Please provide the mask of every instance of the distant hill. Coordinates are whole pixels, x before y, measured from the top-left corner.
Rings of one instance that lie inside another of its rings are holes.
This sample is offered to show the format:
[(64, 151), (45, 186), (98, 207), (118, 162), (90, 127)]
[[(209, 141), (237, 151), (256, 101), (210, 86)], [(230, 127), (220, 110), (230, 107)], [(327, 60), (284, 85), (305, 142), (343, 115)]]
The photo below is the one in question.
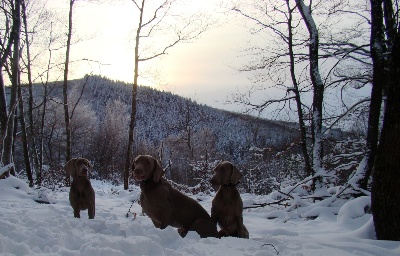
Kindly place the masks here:
[[(186, 184), (196, 184), (201, 171), (207, 176), (218, 161), (227, 160), (240, 166), (249, 179), (247, 187), (254, 187), (250, 181), (258, 175), (271, 177), (259, 186), (260, 191), (276, 183), (276, 176), (283, 180), (290, 172), (290, 176), (301, 175), (302, 167), (299, 131), (296, 123), (279, 122), (218, 109), (197, 103), (189, 98), (182, 97), (169, 92), (160, 91), (149, 87), (139, 86), (137, 97), (138, 102), (135, 127), (134, 154), (150, 154), (156, 156), (164, 166), (172, 162), (167, 175), (178, 182)], [(83, 78), (69, 81), (68, 94), (72, 132), (73, 156), (84, 156), (94, 163), (95, 169), (100, 177), (120, 182), (125, 163), (131, 107), (132, 85), (98, 76), (87, 76)], [(33, 89), (35, 104), (35, 130), (40, 131), (40, 117), (43, 112), (44, 91), (47, 87), (47, 98), (46, 117), (44, 121), (43, 144), (45, 164), (53, 167), (65, 163), (65, 129), (62, 102), (62, 82), (52, 82), (45, 85), (35, 85)], [(341, 130), (336, 130), (329, 136), (342, 137)], [(17, 154), (16, 163), (22, 165), (22, 154)], [(21, 146), (17, 143), (16, 150), (21, 150)], [(41, 140), (36, 132), (37, 141)]]
[[(299, 135), (298, 130), (295, 124), (269, 120), (218, 109), (197, 103), (191, 99), (179, 96), (170, 92), (160, 91), (149, 87), (139, 86), (137, 98), (138, 100), (136, 130), (136, 138), (152, 145), (158, 145), (169, 136), (178, 136), (184, 132), (189, 124), (192, 134), (208, 128), (216, 139), (217, 149), (233, 157), (241, 159), (244, 151), (252, 147), (282, 147), (290, 143)], [(132, 86), (124, 82), (116, 81), (97, 76), (69, 81), (69, 91), (76, 90), (75, 94), (80, 94), (83, 86), (85, 86), (80, 103), (89, 104), (100, 120), (104, 117), (107, 104), (114, 101), (124, 102), (126, 108), (120, 110), (121, 112), (130, 113), (132, 92)], [(62, 97), (62, 91), (61, 82), (56, 82), (50, 93), (53, 97)], [(37, 96), (41, 95), (42, 87), (38, 86), (35, 91)]]
[[(182, 97), (169, 92), (160, 91), (149, 87), (139, 86), (138, 90), (137, 125), (136, 127), (137, 137), (152, 144), (156, 145), (169, 136), (173, 135), (178, 136), (187, 129), (187, 125), (191, 126), (191, 132), (195, 133), (208, 128), (216, 138), (216, 144), (219, 151), (229, 152), (233, 157), (243, 151), (247, 151), (252, 146), (261, 147), (280, 147), (291, 142), (293, 138), (298, 136), (298, 129), (294, 128), (292, 124), (288, 125), (282, 122), (278, 122), (227, 111), (221, 110), (197, 103), (188, 98)], [(127, 111), (129, 112), (131, 104), (131, 85), (122, 82), (114, 81), (105, 78), (97, 77), (90, 77), (88, 81), (84, 95), (84, 100), (88, 101), (99, 115), (104, 115), (103, 111), (108, 102), (115, 100), (123, 101), (128, 107)], [(82, 80), (72, 81), (76, 84), (82, 84)]]

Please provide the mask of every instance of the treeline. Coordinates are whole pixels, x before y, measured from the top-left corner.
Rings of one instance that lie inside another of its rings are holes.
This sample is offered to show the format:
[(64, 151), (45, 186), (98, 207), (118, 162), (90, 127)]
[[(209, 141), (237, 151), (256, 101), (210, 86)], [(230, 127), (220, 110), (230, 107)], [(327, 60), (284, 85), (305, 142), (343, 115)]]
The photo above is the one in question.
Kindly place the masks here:
[[(203, 179), (207, 180), (211, 170), (219, 160), (228, 160), (234, 162), (247, 174), (242, 186), (245, 192), (265, 193), (278, 186), (282, 180), (288, 179), (293, 182), (303, 177), (303, 166), (299, 157), (299, 132), (293, 124), (268, 120), (212, 108), (167, 92), (163, 92), (147, 87), (139, 87), (138, 93), (137, 126), (135, 127), (134, 154), (150, 154), (157, 157), (165, 167), (170, 164), (167, 173), (168, 177), (178, 183), (193, 186), (199, 184)], [(97, 76), (88, 76), (81, 79), (70, 81), (69, 98), (73, 113), (71, 120), (72, 142), (72, 155), (88, 158), (93, 162), (97, 178), (112, 180), (119, 185), (122, 181), (131, 96), (129, 84)], [(59, 173), (58, 182), (63, 183), (62, 167), (65, 162), (65, 127), (61, 102), (62, 92), (62, 84), (56, 82), (45, 86), (36, 84), (33, 88), (35, 105), (46, 105), (43, 132), (40, 132), (42, 123), (40, 118), (35, 119), (34, 127), (35, 134), (43, 136), (44, 165), (49, 169), (44, 168), (43, 172), (36, 172), (36, 180), (54, 183), (54, 177), (49, 173)], [(23, 169), (22, 143), (17, 139), (16, 144), (15, 162), (19, 169)], [(337, 140), (350, 135), (335, 129), (328, 138)], [(43, 115), (43, 108), (37, 107), (34, 116), (39, 117)], [(25, 86), (23, 93), (29, 92)], [(34, 140), (40, 142), (40, 137)], [(39, 178), (40, 173), (45, 177)]]

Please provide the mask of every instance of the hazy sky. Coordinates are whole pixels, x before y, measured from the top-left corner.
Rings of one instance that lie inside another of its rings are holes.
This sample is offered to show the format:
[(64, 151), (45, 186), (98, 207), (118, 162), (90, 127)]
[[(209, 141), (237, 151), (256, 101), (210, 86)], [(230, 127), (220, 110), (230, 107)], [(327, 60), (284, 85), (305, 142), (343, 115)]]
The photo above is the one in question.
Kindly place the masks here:
[[(229, 16), (219, 14), (219, 19), (216, 26), (210, 29), (193, 42), (178, 44), (162, 57), (154, 61), (142, 62), (139, 67), (147, 73), (159, 75), (155, 79), (143, 78), (138, 83), (153, 86), (161, 90), (167, 90), (182, 96), (189, 97), (199, 102), (216, 107), (240, 111), (243, 107), (223, 104), (238, 88), (243, 88), (251, 84), (245, 75), (236, 71), (234, 67), (240, 66), (240, 60), (238, 52), (248, 40), (247, 36), (248, 32), (245, 28), (232, 21), (228, 22)], [(117, 1), (104, 1), (100, 4), (96, 4), (78, 1), (74, 8), (74, 23), (75, 33), (73, 37), (90, 38), (73, 45), (71, 49), (71, 61), (86, 58), (98, 62), (80, 62), (72, 66), (70, 78), (81, 77), (88, 73), (99, 74), (112, 79), (133, 82), (134, 66), (134, 32), (136, 28), (138, 11), (131, 0), (119, 0)], [(209, 14), (219, 9), (218, 1), (209, 1), (187, 0), (185, 7), (196, 11), (204, 8)], [(68, 1), (64, 0), (51, 0), (49, 5), (67, 14)]]
[[(192, 98), (198, 102), (219, 108), (238, 111), (244, 111), (244, 106), (236, 104), (224, 104), (238, 91), (247, 93), (254, 84), (248, 79), (250, 74), (236, 71), (250, 60), (242, 50), (253, 44), (274, 46), (277, 44), (262, 32), (256, 35), (250, 33), (249, 28), (255, 28), (254, 23), (243, 18), (239, 18), (231, 12), (221, 8), (220, 1), (228, 2), (231, 0), (180, 0), (187, 4), (177, 10), (186, 14), (204, 12), (211, 16), (206, 19), (212, 21), (213, 27), (207, 31), (198, 39), (190, 43), (178, 44), (169, 51), (167, 55), (150, 62), (141, 62), (140, 67), (142, 74), (154, 74), (158, 76), (144, 76), (139, 80), (139, 84), (149, 85), (161, 90), (167, 90), (179, 95)], [(135, 32), (138, 21), (138, 11), (134, 4), (131, 0), (96, 0), (102, 3), (94, 3), (88, 0), (77, 0), (74, 9), (74, 30), (73, 39), (82, 38), (80, 42), (71, 46), (71, 61), (83, 59), (93, 60), (92, 62), (80, 61), (74, 63), (71, 68), (70, 78), (80, 78), (89, 73), (105, 76), (112, 79), (132, 83), (134, 74), (134, 48)], [(265, 91), (253, 94), (253, 99), (280, 98), (286, 94), (286, 87), (282, 86), (281, 90), (271, 88)], [(340, 113), (342, 104), (338, 96), (341, 92), (330, 91), (326, 106), (331, 108), (331, 112)], [(50, 0), (48, 5), (68, 19), (69, 0)], [(269, 118), (285, 119), (285, 113), (281, 112), (276, 116), (272, 116), (267, 113), (275, 110), (276, 106), (271, 106), (263, 116)], [(356, 93), (368, 96), (369, 92), (368, 87)], [(164, 41), (156, 38), (150, 43), (157, 45)], [(310, 97), (305, 96), (305, 101), (310, 103)], [(350, 100), (356, 99), (356, 95), (351, 95)], [(287, 110), (294, 119), (296, 115)]]

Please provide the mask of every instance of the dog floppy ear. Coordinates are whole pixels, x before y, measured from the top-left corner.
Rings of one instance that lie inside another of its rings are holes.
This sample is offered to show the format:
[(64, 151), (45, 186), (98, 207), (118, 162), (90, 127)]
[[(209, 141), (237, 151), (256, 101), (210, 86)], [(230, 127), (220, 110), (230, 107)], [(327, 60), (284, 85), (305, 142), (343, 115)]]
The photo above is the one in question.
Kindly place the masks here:
[(91, 171), (93, 167), (93, 165), (88, 161), (90, 160), (85, 159), (85, 162), (89, 169), (88, 171)]
[(163, 170), (161, 166), (155, 158), (154, 160), (154, 164), (155, 164), (153, 176), (153, 181), (156, 183), (158, 183), (163, 175), (164, 175), (165, 171)]
[(237, 167), (232, 164), (232, 169), (231, 182), (232, 184), (236, 184), (239, 183), (240, 179), (242, 178), (242, 174), (237, 168)]
[(74, 158), (70, 160), (65, 164), (64, 168), (68, 177), (69, 174), (69, 176), (73, 176), (73, 178), (76, 174), (76, 171), (74, 167), (74, 164), (76, 159)]

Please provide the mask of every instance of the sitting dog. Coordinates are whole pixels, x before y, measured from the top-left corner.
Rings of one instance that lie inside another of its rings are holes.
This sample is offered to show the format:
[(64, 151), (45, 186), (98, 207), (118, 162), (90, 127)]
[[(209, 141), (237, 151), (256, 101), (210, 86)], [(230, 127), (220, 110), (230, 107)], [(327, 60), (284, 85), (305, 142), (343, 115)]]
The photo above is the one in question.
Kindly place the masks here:
[(70, 190), (69, 197), (70, 204), (74, 211), (74, 218), (80, 218), (80, 211), (88, 209), (88, 213), (89, 219), (93, 219), (95, 216), (95, 193), (88, 178), (88, 173), (92, 168), (92, 166), (88, 160), (83, 158), (73, 158), (65, 164), (65, 170), (67, 174), (73, 177), (73, 179)]
[(236, 186), (239, 182), (242, 176), (238, 169), (230, 162), (225, 161), (220, 163), (215, 167), (213, 176), (210, 181), (214, 189), (218, 190), (212, 202), (211, 217), (216, 224), (221, 228), (219, 232), (220, 237), (231, 236), (242, 238), (249, 238), (249, 233), (243, 222), (243, 203), (238, 190)]
[(167, 180), (162, 177), (164, 172), (158, 161), (151, 156), (147, 155), (140, 155), (134, 159), (132, 167), (134, 179), (140, 183), (141, 193), (140, 198), (140, 202), (143, 212), (149, 216), (156, 228), (164, 229), (169, 225), (178, 228), (178, 233), (184, 238), (188, 231), (196, 231), (202, 238), (209, 237), (218, 237), (218, 232), (215, 224), (207, 212), (198, 202), (175, 189), (171, 185)]

